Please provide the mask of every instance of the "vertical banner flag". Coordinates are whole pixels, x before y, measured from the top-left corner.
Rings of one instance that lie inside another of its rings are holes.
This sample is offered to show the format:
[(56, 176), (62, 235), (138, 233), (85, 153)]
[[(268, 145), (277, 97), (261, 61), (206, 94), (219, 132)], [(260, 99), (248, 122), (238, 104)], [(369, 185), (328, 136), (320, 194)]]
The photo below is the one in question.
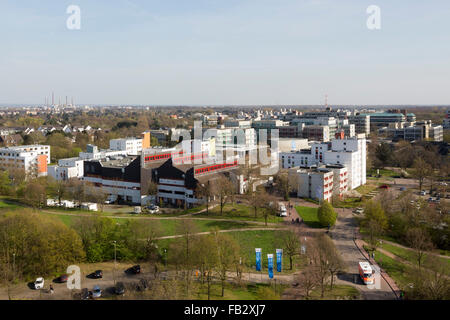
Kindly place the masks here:
[(273, 277), (273, 254), (269, 254), (267, 255), (268, 259), (268, 270), (269, 278), (272, 279)]
[(281, 272), (282, 270), (282, 261), (283, 249), (276, 249), (277, 268), (277, 272)]
[(256, 255), (256, 271), (261, 271), (261, 248), (257, 248), (255, 249)]

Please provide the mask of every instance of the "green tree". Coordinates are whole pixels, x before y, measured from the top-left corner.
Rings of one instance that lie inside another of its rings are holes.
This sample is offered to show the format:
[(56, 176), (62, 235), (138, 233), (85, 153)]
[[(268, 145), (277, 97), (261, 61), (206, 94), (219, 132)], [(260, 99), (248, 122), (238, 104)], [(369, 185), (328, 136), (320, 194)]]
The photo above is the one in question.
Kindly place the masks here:
[(318, 217), (320, 224), (324, 227), (333, 226), (335, 223), (337, 218), (337, 214), (331, 204), (327, 201), (323, 201), (321, 205), (318, 210)]

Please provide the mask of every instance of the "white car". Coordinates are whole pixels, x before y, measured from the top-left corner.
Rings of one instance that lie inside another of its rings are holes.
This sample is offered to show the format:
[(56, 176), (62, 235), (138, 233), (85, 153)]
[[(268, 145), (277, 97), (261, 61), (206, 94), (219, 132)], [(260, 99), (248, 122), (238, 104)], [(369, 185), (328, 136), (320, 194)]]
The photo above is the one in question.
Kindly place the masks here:
[(34, 286), (36, 290), (39, 290), (44, 288), (44, 278), (40, 277), (36, 279), (34, 283)]
[(159, 211), (159, 207), (155, 205), (150, 205), (148, 208), (150, 213), (152, 214), (160, 212)]
[(426, 191), (424, 190), (423, 189), (420, 193), (421, 196), (425, 196), (426, 195)]

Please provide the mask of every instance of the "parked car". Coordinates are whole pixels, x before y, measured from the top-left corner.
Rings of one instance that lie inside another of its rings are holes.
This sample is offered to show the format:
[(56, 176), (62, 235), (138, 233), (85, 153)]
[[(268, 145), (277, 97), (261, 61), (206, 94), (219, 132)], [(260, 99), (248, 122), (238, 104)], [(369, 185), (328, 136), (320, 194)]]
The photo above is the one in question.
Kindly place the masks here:
[(126, 270), (126, 273), (137, 274), (139, 274), (141, 272), (141, 268), (140, 265), (136, 265)]
[(90, 276), (93, 278), (98, 279), (103, 277), (103, 275), (102, 270), (97, 270), (93, 272)]
[(136, 289), (139, 291), (144, 291), (148, 289), (149, 287), (148, 281), (147, 280), (142, 278), (141, 280), (140, 278), (138, 285), (137, 283)]
[(383, 189), (389, 189), (389, 186), (387, 185), (382, 185), (378, 188)]
[(86, 300), (90, 298), (90, 293), (88, 289), (87, 288), (83, 288), (81, 291), (80, 299), (82, 300)]
[(148, 209), (151, 214), (158, 213), (159, 211), (159, 207), (155, 205), (151, 204), (153, 205), (148, 206)]
[(60, 283), (64, 283), (68, 281), (68, 275), (66, 274), (62, 274), (64, 275), (60, 275), (56, 280), (56, 282)]
[(407, 189), (404, 187), (400, 187), (400, 191), (405, 191)]
[(425, 196), (426, 195), (426, 191), (424, 190), (423, 190), (419, 193), (421, 196)]
[(433, 200), (433, 197), (429, 197), (428, 200), (430, 202), (434, 201)]
[(102, 291), (98, 285), (94, 286), (92, 293), (92, 298), (100, 298), (102, 295)]
[(360, 207), (359, 207), (354, 210), (352, 211), (357, 214), (361, 214), (364, 213), (364, 209)]
[(123, 283), (122, 282), (118, 282), (115, 288), (114, 289), (114, 293), (117, 295), (124, 295), (125, 291), (125, 287)]
[(43, 277), (39, 277), (35, 280), (34, 284), (34, 288), (37, 290), (43, 289), (44, 287), (44, 279)]

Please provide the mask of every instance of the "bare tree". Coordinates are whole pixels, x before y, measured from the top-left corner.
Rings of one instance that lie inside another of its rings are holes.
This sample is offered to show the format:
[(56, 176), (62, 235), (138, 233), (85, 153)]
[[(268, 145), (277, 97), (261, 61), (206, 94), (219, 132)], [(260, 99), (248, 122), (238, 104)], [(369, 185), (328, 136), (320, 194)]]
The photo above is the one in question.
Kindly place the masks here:
[(432, 167), (421, 157), (419, 157), (414, 160), (413, 167), (414, 173), (414, 177), (418, 179), (419, 183), (419, 190), (422, 191), (422, 187), (425, 180), (430, 174), (432, 170)]
[(419, 270), (422, 264), (425, 253), (433, 249), (433, 245), (431, 240), (429, 236), (426, 231), (420, 228), (416, 227), (416, 228), (409, 229), (406, 233), (406, 240), (409, 245), (415, 250), (416, 259), (418, 264)]
[(230, 196), (234, 193), (234, 187), (231, 182), (227, 177), (223, 176), (221, 176), (221, 177), (214, 181), (214, 194), (218, 196), (219, 200), (220, 210), (220, 214), (223, 215), (223, 209)]
[(318, 281), (320, 277), (315, 266), (311, 265), (307, 265), (300, 274), (296, 276), (296, 279), (306, 298), (307, 300), (310, 296), (310, 294), (312, 290), (316, 287), (319, 282), (320, 281)]
[(294, 229), (289, 229), (291, 230), (284, 230), (279, 232), (279, 236), (278, 239), (280, 239), (284, 252), (289, 258), (290, 266), (290, 270), (294, 269), (293, 268), (293, 258), (299, 254), (300, 252), (300, 242), (299, 235), (296, 233)]
[(235, 265), (239, 258), (238, 256), (239, 252), (239, 245), (235, 239), (225, 234), (221, 234), (216, 231), (214, 235), (215, 237), (218, 253), (218, 272), (221, 282), (221, 293), (222, 297), (224, 296), (225, 282), (227, 278), (227, 273), (233, 265)]

